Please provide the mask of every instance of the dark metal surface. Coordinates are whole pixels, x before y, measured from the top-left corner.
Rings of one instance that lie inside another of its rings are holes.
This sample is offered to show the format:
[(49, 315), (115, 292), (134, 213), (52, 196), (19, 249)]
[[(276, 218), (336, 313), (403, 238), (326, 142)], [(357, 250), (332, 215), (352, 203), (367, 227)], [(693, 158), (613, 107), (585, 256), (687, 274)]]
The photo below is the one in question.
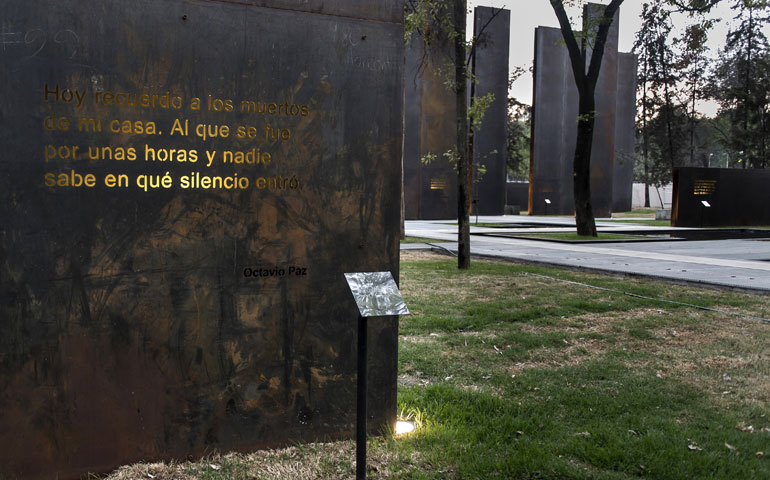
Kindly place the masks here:
[[(216, 450), (241, 450), (354, 434), (356, 312), (342, 274), (351, 271), (398, 271), (403, 34), (399, 1), (305, 2), (323, 15), (291, 11), (303, 2), (260, 2), (269, 9), (234, 2), (137, 0), (133, 2), (10, 0), (0, 4), (3, 28), (0, 81), (0, 188), (0, 452), (0, 476), (26, 479), (75, 478), (87, 471), (105, 471), (126, 462), (192, 457)], [(370, 424), (374, 430), (395, 420), (397, 326), (391, 317), (369, 321)], [(290, 140), (199, 138), (191, 132), (197, 124), (280, 128), (290, 130)], [(94, 103), (95, 92), (181, 96), (183, 108), (120, 107)], [(205, 164), (205, 151), (253, 152), (256, 147), (273, 155), (269, 164)], [(196, 174), (234, 178), (235, 174), (251, 181), (248, 189), (182, 188), (180, 178)], [(307, 106), (307, 115), (266, 115), (240, 112), (241, 99)], [(198, 150), (199, 161), (145, 161), (145, 148)], [(72, 172), (97, 178), (95, 187), (45, 186), (45, 175)], [(106, 126), (111, 120), (154, 121), (160, 134), (111, 133)], [(136, 148), (137, 160), (88, 159), (88, 147)], [(45, 85), (84, 92), (84, 103), (44, 98)], [(138, 175), (165, 176), (167, 171), (174, 185), (143, 190), (135, 185)], [(45, 159), (46, 146), (80, 146), (80, 157)], [(256, 188), (257, 178), (296, 177), (295, 188)], [(102, 132), (80, 132), (75, 119), (103, 119)], [(107, 174), (127, 174), (130, 186), (108, 188), (102, 182)], [(54, 115), (74, 121), (68, 130), (48, 130), (44, 123)], [(170, 136), (174, 119), (189, 120), (190, 135)], [(232, 99), (235, 112), (216, 111), (216, 99)], [(188, 107), (193, 96), (203, 99), (200, 111)], [(367, 12), (371, 6), (371, 19), (350, 18)]]
[[(530, 167), (530, 181), (529, 212), (534, 215), (555, 214), (573, 214), (574, 208), (572, 170), (577, 131), (576, 122), (578, 108), (577, 91), (572, 73), (568, 55), (559, 29), (550, 27), (537, 27), (535, 33), (535, 51), (533, 95), (532, 144)], [(551, 201), (550, 205), (545, 203), (546, 198)]]
[(627, 53), (618, 53), (618, 62), (617, 106), (615, 132), (615, 155), (613, 173), (613, 200), (612, 211), (623, 212), (632, 210), (633, 184), (633, 174), (635, 155), (635, 128), (637, 72), (637, 58), (635, 54)]
[(522, 212), (528, 211), (528, 204), (529, 182), (507, 182), (506, 186), (507, 190), (506, 197), (507, 201), (507, 205), (518, 206)]
[[(618, 46), (620, 15), (618, 10), (613, 21), (605, 44), (601, 67), (595, 91), (596, 112), (591, 159), (591, 194), (594, 217), (610, 217), (612, 210), (613, 178), (614, 161), (618, 75)], [(597, 29), (606, 5), (589, 3), (584, 6), (583, 18), (584, 32)], [(587, 69), (592, 53), (590, 46), (585, 55)]]
[[(770, 210), (767, 206), (770, 171), (759, 169), (677, 168), (674, 172), (674, 186), (672, 212), (672, 226), (681, 227), (713, 227), (770, 225)], [(710, 207), (703, 205), (704, 200), (709, 203)]]
[[(508, 76), (510, 27), (510, 10), (488, 7), (476, 7), (474, 11), (474, 34), (477, 38), (477, 47), (475, 53), (473, 68), (477, 82), (474, 89), (475, 97), (482, 97), (490, 93), (494, 94), (495, 99), (486, 111), (480, 129), (474, 133), (474, 159), (473, 212), (482, 215), (502, 215), (504, 211), (506, 192), (506, 160)], [(483, 165), (485, 172), (479, 176), (479, 169)]]
[(294, 11), (308, 12), (336, 16), (343, 16), (384, 22), (401, 23), (403, 16), (403, 2), (390, 0), (208, 0), (272, 8), (284, 9)]
[[(406, 219), (451, 219), (457, 217), (457, 171), (442, 154), (454, 148), (456, 139), (455, 95), (445, 84), (446, 79), (439, 73), (439, 69), (445, 69), (454, 48), (449, 42), (441, 43), (425, 48), (421, 39), (415, 35), (406, 50), (405, 69), (405, 119), (403, 163), (404, 167), (404, 188)], [(428, 154), (435, 155), (436, 159), (427, 164), (420, 160)]]
[[(559, 28), (537, 27), (535, 37), (535, 50), (532, 133), (529, 210), (533, 215), (554, 214), (568, 215), (574, 213), (573, 186), (573, 162), (577, 130), (578, 95), (567, 50)], [(625, 96), (636, 94), (628, 91), (630, 84), (629, 71), (624, 71), (623, 78), (619, 78), (619, 61), (618, 44), (619, 12), (612, 24), (607, 40), (595, 93), (596, 111), (591, 161), (591, 187), (593, 211), (596, 217), (609, 217), (612, 211), (615, 176), (616, 154), (619, 150), (625, 155), (628, 149), (633, 153), (633, 132), (628, 136), (629, 120), (633, 126), (633, 105), (627, 105), (634, 98), (629, 96), (618, 97), (618, 89), (622, 88)], [(605, 6), (589, 3), (584, 6), (584, 31), (597, 28), (598, 20)], [(631, 184), (625, 185), (629, 162), (625, 162), (617, 180), (619, 192), (630, 197)], [(621, 141), (620, 150), (615, 147), (616, 137)], [(618, 123), (618, 109), (622, 109), (623, 116)], [(591, 50), (589, 45), (586, 62), (590, 59)]]

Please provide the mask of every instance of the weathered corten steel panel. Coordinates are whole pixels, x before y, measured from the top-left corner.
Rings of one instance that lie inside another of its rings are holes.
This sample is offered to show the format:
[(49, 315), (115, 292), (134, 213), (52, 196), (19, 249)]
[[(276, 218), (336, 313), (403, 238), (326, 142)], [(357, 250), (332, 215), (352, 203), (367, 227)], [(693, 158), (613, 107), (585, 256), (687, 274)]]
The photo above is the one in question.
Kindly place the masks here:
[(615, 151), (613, 172), (612, 211), (623, 212), (632, 210), (633, 176), (635, 153), (635, 127), (637, 72), (637, 58), (635, 54), (627, 53), (618, 53), (618, 62), (617, 106), (615, 132)]
[[(453, 48), (449, 42), (441, 42), (425, 47), (421, 38), (415, 34), (406, 50), (405, 63), (405, 120), (403, 160), (404, 168), (405, 219), (451, 219), (457, 217), (457, 172), (443, 154), (454, 148), (456, 137), (455, 95), (445, 84), (445, 79), (440, 72), (450, 62)], [(436, 158), (428, 163), (422, 161), (429, 154)]]
[[(595, 91), (595, 105), (596, 111), (591, 158), (591, 197), (594, 217), (610, 217), (612, 211), (613, 175), (614, 160), (618, 74), (619, 10), (611, 25), (604, 49), (601, 67)], [(585, 5), (583, 14), (584, 32), (592, 32), (598, 29), (605, 5), (590, 3)], [(592, 54), (591, 43), (587, 42), (589, 46), (585, 55), (587, 68)]]
[[(474, 171), (475, 179), (473, 187), (474, 212), (483, 215), (502, 215), (504, 211), (506, 192), (506, 159), (508, 75), (510, 28), (510, 10), (488, 7), (476, 7), (474, 15), (474, 33), (477, 39), (477, 45), (473, 65), (474, 74), (477, 82), (473, 91), (476, 97), (482, 97), (490, 93), (494, 94), (494, 100), (486, 111), (479, 131), (474, 132)], [(479, 168), (482, 164), (485, 170), (479, 177)]]
[(506, 195), (507, 205), (519, 207), (520, 211), (528, 211), (528, 202), (529, 182), (507, 182)]
[[(734, 169), (700, 168), (675, 168), (673, 180), (672, 226), (681, 227), (710, 227), (770, 225), (770, 211), (767, 207), (768, 191), (770, 184), (770, 171), (761, 169)], [(707, 202), (711, 207), (704, 206), (703, 201)]]
[[(577, 90), (571, 68), (568, 54), (559, 28), (537, 27), (535, 31), (535, 58), (533, 75), (534, 81), (533, 85), (532, 144), (530, 163), (529, 213), (533, 215), (556, 214), (573, 214), (574, 208), (572, 174), (572, 166), (577, 133), (576, 122), (578, 109)], [(546, 198), (552, 203), (547, 205)]]
[[(105, 471), (131, 461), (180, 458), (217, 450), (246, 449), (352, 434), (355, 420), (356, 308), (342, 273), (358, 271), (398, 271), (399, 202), (402, 137), (403, 28), (398, 0), (291, 2), (8, 0), (1, 3), (0, 152), (0, 477), (28, 479), (75, 478), (87, 471)], [(397, 318), (370, 320), (370, 424), (374, 430), (395, 420)]]
[(339, 16), (347, 16), (355, 18), (394, 23), (401, 23), (403, 18), (403, 2), (388, 0), (211, 0), (229, 3), (236, 3), (263, 7)]
[[(577, 131), (578, 94), (568, 53), (559, 29), (539, 26), (536, 30), (533, 99), (532, 144), (530, 168), (530, 214), (573, 214), (574, 210), (572, 169)], [(619, 12), (615, 18), (609, 32), (595, 93), (596, 111), (591, 161), (591, 192), (593, 211), (596, 217), (610, 216), (612, 204), (618, 73), (618, 40)], [(598, 17), (606, 6), (597, 4), (587, 4), (584, 8), (584, 31), (589, 32), (598, 28)], [(585, 55), (587, 68), (591, 53), (590, 45)], [(549, 199), (552, 203), (546, 204), (545, 199)]]
[(421, 160), (421, 138), (419, 134), (421, 121), (422, 66), (422, 48), (420, 38), (413, 34), (410, 43), (406, 46), (405, 57), (404, 103), (404, 136), (403, 155), (404, 197), (405, 219), (420, 219), (420, 212), (421, 186), (420, 182)]

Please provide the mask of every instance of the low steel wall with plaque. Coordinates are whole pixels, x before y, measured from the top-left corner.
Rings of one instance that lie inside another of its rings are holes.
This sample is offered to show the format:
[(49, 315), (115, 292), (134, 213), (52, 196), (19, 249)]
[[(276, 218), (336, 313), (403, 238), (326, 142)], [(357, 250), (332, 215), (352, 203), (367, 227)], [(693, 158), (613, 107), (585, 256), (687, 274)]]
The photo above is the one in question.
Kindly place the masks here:
[[(77, 478), (87, 472), (104, 472), (126, 462), (192, 457), (216, 450), (242, 450), (353, 435), (355, 420), (357, 310), (342, 275), (346, 272), (389, 271), (398, 276), (400, 170), (402, 141), (403, 51), (402, 3), (395, 0), (290, 1), (286, 0), (195, 1), (6, 0), (0, 6), (3, 27), (0, 86), (0, 362), (0, 477), (12, 479)], [(369, 423), (374, 431), (395, 420), (397, 320), (389, 316), (369, 322)]]
[(678, 227), (709, 227), (770, 225), (770, 210), (767, 206), (768, 190), (770, 186), (770, 170), (756, 169), (693, 168), (675, 168), (673, 187), (673, 199), (671, 225)]

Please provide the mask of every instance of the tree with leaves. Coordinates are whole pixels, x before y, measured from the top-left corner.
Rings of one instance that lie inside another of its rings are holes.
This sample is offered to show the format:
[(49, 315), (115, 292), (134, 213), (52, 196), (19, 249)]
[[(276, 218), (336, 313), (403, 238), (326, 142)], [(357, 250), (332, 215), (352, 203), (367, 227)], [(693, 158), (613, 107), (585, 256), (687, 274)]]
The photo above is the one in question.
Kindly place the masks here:
[(724, 48), (720, 53), (716, 68), (714, 69), (712, 90), (714, 98), (720, 103), (720, 115), (728, 115), (730, 119), (729, 133), (726, 146), (744, 167), (767, 168), (770, 164), (768, 143), (770, 132), (770, 45), (761, 28), (770, 20), (770, 3), (766, 0), (734, 0), (732, 7), (737, 14), (735, 18), (738, 24), (729, 30)]
[[(509, 97), (507, 105), (506, 132), (506, 169), (509, 177), (521, 180), (529, 177), (530, 147), (531, 117), (531, 106), (524, 103), (513, 97)], [(532, 68), (527, 69), (517, 65), (509, 75), (508, 84), (508, 92), (512, 89), (513, 83), (526, 73), (531, 73)]]
[[(581, 37), (582, 47), (579, 43), (565, 9), (565, 0), (549, 0), (559, 22), (561, 32), (568, 51), (574, 78), (577, 86), (579, 102), (577, 138), (573, 161), (573, 184), (577, 234), (584, 236), (597, 236), (596, 228), (591, 200), (590, 173), (590, 166), (596, 110), (595, 93), (607, 39), (614, 17), (624, 0), (613, 0), (604, 8), (597, 25)], [(568, 4), (577, 3), (566, 0)], [(590, 52), (590, 59), (585, 58)], [(588, 61), (588, 68), (586, 71), (586, 61)]]
[(666, 164), (661, 165), (662, 156), (653, 148), (652, 133), (652, 123), (658, 114), (662, 101), (661, 86), (675, 83), (674, 79), (665, 76), (663, 72), (670, 72), (671, 68), (664, 68), (660, 63), (670, 61), (672, 54), (669, 44), (669, 36), (671, 31), (670, 16), (661, 0), (643, 4), (641, 17), (642, 23), (637, 33), (633, 49), (638, 58), (638, 70), (637, 74), (638, 92), (637, 126), (641, 139), (640, 148), (642, 161), (638, 163), (637, 178), (645, 184), (645, 206), (650, 207), (649, 186), (659, 187), (672, 177)]
[(706, 97), (706, 74), (709, 62), (707, 41), (709, 31), (713, 25), (713, 21), (699, 16), (696, 22), (689, 25), (685, 28), (683, 35), (675, 40), (680, 52), (676, 64), (681, 81), (680, 92), (683, 97), (682, 102), (687, 119), (687, 130), (689, 158), (689, 165), (695, 165), (697, 147), (696, 138), (701, 117), (697, 111), (697, 103)]

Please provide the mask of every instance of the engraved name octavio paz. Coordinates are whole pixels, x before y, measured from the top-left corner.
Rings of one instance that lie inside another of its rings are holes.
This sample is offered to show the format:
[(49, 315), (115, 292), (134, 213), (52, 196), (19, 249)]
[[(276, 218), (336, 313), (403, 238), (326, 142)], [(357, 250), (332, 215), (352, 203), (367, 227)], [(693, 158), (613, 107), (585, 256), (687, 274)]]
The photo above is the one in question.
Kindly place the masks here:
[(302, 276), (308, 276), (308, 267), (294, 266), (283, 267), (275, 266), (273, 267), (245, 267), (243, 271), (243, 276), (246, 278), (271, 277)]

